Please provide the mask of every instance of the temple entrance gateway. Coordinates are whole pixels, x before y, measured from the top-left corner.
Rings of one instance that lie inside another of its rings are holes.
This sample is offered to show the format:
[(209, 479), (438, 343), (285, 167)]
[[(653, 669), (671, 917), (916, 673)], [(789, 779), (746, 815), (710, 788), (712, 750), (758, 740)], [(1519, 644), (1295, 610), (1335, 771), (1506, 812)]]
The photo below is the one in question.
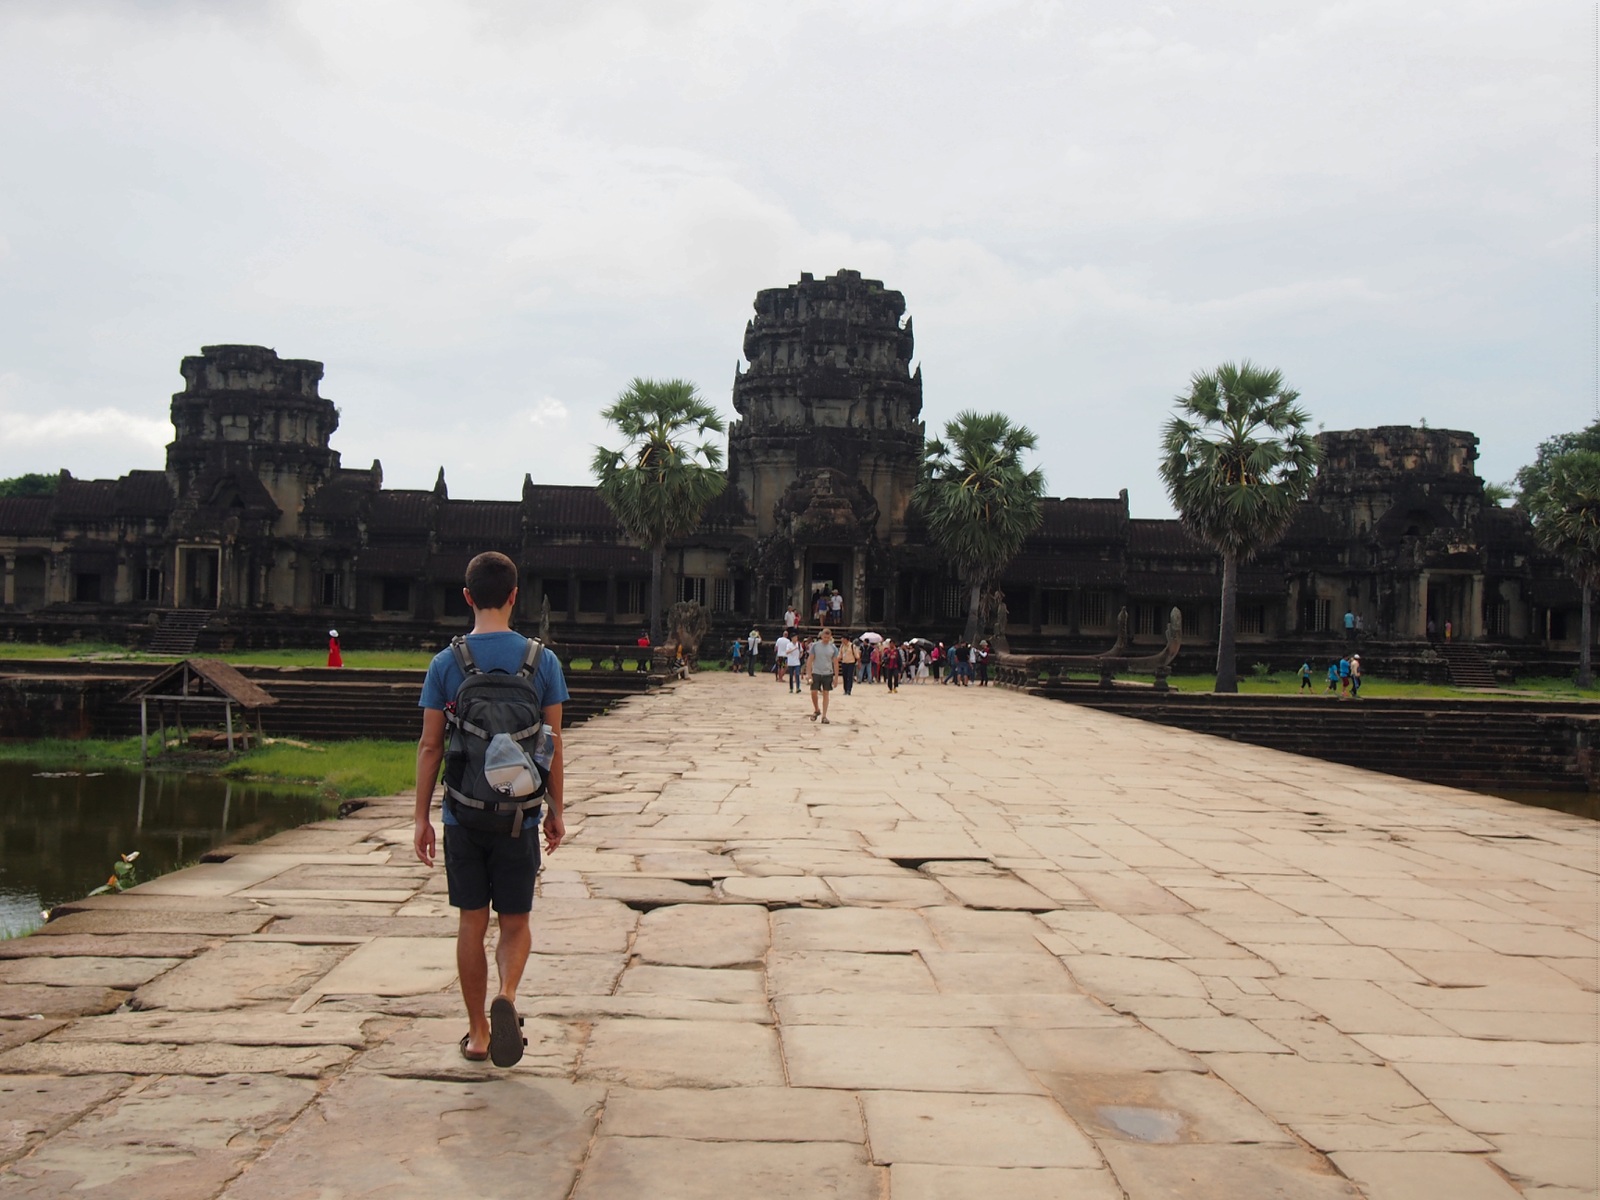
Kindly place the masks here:
[(832, 595), (837, 590), (844, 599), (843, 619), (848, 622), (852, 617), (850, 565), (851, 553), (848, 549), (835, 547), (813, 548), (808, 554), (809, 563), (808, 582), (804, 595), (808, 619), (814, 613), (819, 591)]
[(178, 607), (193, 608), (217, 608), (219, 604), (220, 558), (221, 552), (219, 547), (180, 547), (177, 552), (177, 578), (182, 582), (179, 592), (175, 599)]

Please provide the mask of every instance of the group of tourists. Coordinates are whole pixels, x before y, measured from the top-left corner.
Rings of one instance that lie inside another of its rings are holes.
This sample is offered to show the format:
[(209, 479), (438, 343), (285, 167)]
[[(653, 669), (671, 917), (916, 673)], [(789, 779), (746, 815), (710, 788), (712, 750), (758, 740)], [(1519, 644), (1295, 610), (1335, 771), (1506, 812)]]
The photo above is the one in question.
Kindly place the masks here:
[[(1329, 663), (1325, 675), (1326, 693), (1338, 695), (1340, 699), (1358, 699), (1362, 682), (1361, 656), (1357, 653), (1352, 653)], [(1314, 692), (1313, 670), (1308, 660), (1299, 668), (1300, 693)]]
[[(987, 640), (974, 645), (960, 639), (950, 645), (919, 638), (899, 641), (869, 632), (854, 639), (836, 638), (834, 629), (824, 624), (816, 638), (806, 638), (795, 626), (787, 626), (774, 644), (772, 662), (766, 669), (793, 694), (805, 694), (810, 683), (815, 719), (827, 723), (827, 696), (836, 681), (846, 696), (852, 694), (855, 684), (882, 684), (888, 692), (897, 692), (902, 683), (912, 685), (930, 682), (956, 686), (988, 686), (992, 648)], [(728, 649), (729, 670), (755, 676), (764, 643), (759, 630), (753, 628), (745, 638), (733, 640)]]

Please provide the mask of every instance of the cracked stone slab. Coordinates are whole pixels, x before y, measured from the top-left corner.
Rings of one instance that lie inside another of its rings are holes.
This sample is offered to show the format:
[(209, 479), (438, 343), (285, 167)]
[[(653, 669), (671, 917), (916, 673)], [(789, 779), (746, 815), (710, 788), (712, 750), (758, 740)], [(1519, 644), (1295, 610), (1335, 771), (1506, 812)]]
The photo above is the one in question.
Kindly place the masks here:
[(1095, 1146), (1050, 1098), (1030, 1095), (972, 1095), (926, 1092), (870, 1091), (862, 1099), (874, 1161), (883, 1165), (907, 1163), (1003, 1167), (1057, 1167), (1098, 1168), (1101, 1160)]
[(708, 1001), (751, 1004), (764, 1004), (766, 999), (765, 977), (761, 971), (752, 969), (718, 969), (633, 965), (624, 971), (617, 986), (617, 995), (644, 995), (667, 996)]
[(0, 1164), (10, 1162), (46, 1138), (52, 1136), (130, 1085), (133, 1077), (121, 1075), (105, 1075), (70, 1077), (29, 1075), (25, 1076), (0, 1076)]
[(847, 1093), (832, 1090), (783, 1087), (742, 1087), (706, 1090), (686, 1089), (634, 1090), (615, 1088), (608, 1098), (604, 1121), (605, 1134), (616, 1137), (658, 1137), (716, 1141), (844, 1142), (860, 1144), (866, 1136), (856, 1100)]
[(203, 935), (129, 932), (118, 934), (66, 933), (46, 938), (20, 937), (0, 941), (0, 961), (40, 957), (61, 958), (79, 956), (102, 958), (119, 957), (176, 959), (190, 957), (211, 945), (214, 939)]
[(167, 874), (122, 893), (116, 899), (139, 898), (223, 898), (265, 881), (302, 864), (305, 860), (302, 856), (271, 854), (255, 854), (233, 858), (221, 863), (204, 863)]
[(251, 905), (248, 912), (189, 912), (135, 907), (97, 909), (93, 911), (76, 911), (54, 917), (42, 927), (20, 941), (32, 943), (39, 939), (53, 939), (86, 935), (170, 935), (198, 937), (208, 939), (258, 932), (272, 921), (272, 916)]
[(182, 960), (175, 958), (103, 957), (73, 956), (58, 959), (35, 957), (0, 962), (0, 987), (16, 983), (71, 987), (105, 987), (129, 990), (138, 987), (167, 972)]
[(635, 1200), (644, 1195), (660, 1200), (726, 1200), (730, 1193), (773, 1200), (812, 1200), (824, 1196), (836, 1200), (877, 1200), (881, 1195), (880, 1172), (867, 1163), (861, 1145), (819, 1142), (796, 1144), (756, 1141), (708, 1141), (654, 1137), (600, 1137), (574, 1194), (574, 1200)]
[(1009, 1200), (1124, 1200), (1124, 1193), (1109, 1171), (1104, 1169), (975, 1167), (903, 1163), (890, 1168), (890, 1193), (895, 1200), (971, 1200), (975, 1197), (1002, 1197)]
[(780, 1086), (785, 1082), (776, 1033), (768, 1027), (713, 1021), (613, 1019), (597, 1021), (584, 1054), (579, 1078), (603, 1080), (639, 1088), (706, 1088)]
[(325, 975), (351, 950), (349, 946), (307, 946), (278, 943), (227, 943), (186, 961), (134, 993), (132, 1005), (140, 1010), (163, 1009), (206, 1011), (243, 1007), (269, 1000), (292, 1000)]
[[(1342, 1152), (1332, 1155), (1333, 1161), (1344, 1174), (1360, 1187), (1369, 1200), (1400, 1200), (1420, 1196), (1448, 1196), (1452, 1200), (1519, 1200), (1523, 1193), (1509, 1183), (1480, 1155), (1411, 1152), (1399, 1153)], [(1588, 1158), (1593, 1161), (1592, 1148)]]
[(0, 1019), (26, 1019), (37, 1016), (48, 1018), (72, 1017), (111, 1012), (129, 1000), (130, 992), (102, 987), (58, 987), (41, 984), (9, 984), (0, 988)]
[(789, 954), (773, 954), (767, 963), (770, 992), (777, 997), (807, 994), (837, 993), (841, 994), (886, 993), (901, 995), (937, 992), (935, 980), (920, 956), (913, 954), (867, 954), (833, 951), (808, 951)]
[(722, 880), (721, 887), (724, 895), (734, 901), (753, 901), (761, 904), (824, 907), (837, 905), (839, 900), (823, 880), (813, 876), (730, 876)]
[(729, 967), (762, 962), (770, 943), (768, 912), (765, 908), (752, 905), (724, 905), (708, 910), (697, 907), (676, 906), (654, 909), (640, 919), (632, 953), (642, 962), (658, 965), (698, 967)]
[(1177, 1048), (1147, 1029), (1125, 1022), (1122, 1027), (1046, 1029), (999, 1028), (1000, 1035), (1019, 1060), (1030, 1070), (1045, 1072), (1080, 1072), (1106, 1074), (1130, 1072), (1183, 1071), (1203, 1073), (1208, 1069), (1197, 1057)]
[[(469, 1062), (460, 1055), (459, 1038), (467, 1029), (465, 1013), (455, 1017), (414, 1019), (388, 1036), (378, 1046), (359, 1057), (351, 1069), (400, 1078), (473, 1081), (496, 1077), (500, 1070), (490, 1064)], [(523, 1059), (512, 1069), (518, 1072), (567, 1078), (574, 1074), (583, 1039), (582, 1031), (573, 1024), (524, 1016), (523, 1034), (527, 1042)]]
[(0, 1190), (8, 1196), (50, 1198), (91, 1193), (137, 1200), (210, 1200), (311, 1102), (316, 1092), (309, 1081), (254, 1075), (201, 1079), (178, 1077), (153, 1080), (132, 1088), (37, 1147), (27, 1158), (12, 1164), (0, 1177)]
[(253, 1009), (218, 1012), (121, 1012), (80, 1020), (52, 1035), (51, 1042), (106, 1042), (136, 1044), (202, 1045), (216, 1043), (240, 1046), (343, 1046), (361, 1050), (367, 1042), (363, 1027), (376, 1014), (360, 1012), (321, 1012), (293, 1015), (267, 1010)]
[(915, 994), (899, 996), (879, 993), (821, 994), (779, 996), (773, 1002), (786, 1026), (885, 1025), (908, 1028), (954, 1028), (958, 1027), (1048, 1029), (1056, 1028), (1117, 1029), (1129, 1027), (1129, 1019), (1080, 994), (1054, 995), (1027, 994), (1022, 996)]
[(845, 907), (825, 910), (788, 910), (772, 914), (773, 948), (784, 953), (813, 950), (829, 950), (868, 953), (908, 953), (937, 947), (938, 943), (925, 920), (917, 912), (889, 909), (861, 909)]
[(1101, 1144), (1103, 1151), (1121, 1186), (1133, 1197), (1172, 1196), (1192, 1200), (1360, 1200), (1362, 1195), (1318, 1156), (1301, 1148), (1209, 1144), (1143, 1145), (1109, 1141)]
[(296, 1000), (290, 1011), (304, 1011), (324, 995), (360, 995), (401, 996), (427, 994), (449, 988), (456, 979), (455, 940), (379, 937), (357, 947), (341, 958)]
[[(1077, 1071), (1040, 1071), (1039, 1076), (1064, 1109), (1101, 1144), (1108, 1140), (1183, 1143), (1232, 1143), (1293, 1146), (1295, 1139), (1273, 1120), (1245, 1100), (1214, 1075), (1182, 1071), (1134, 1071), (1125, 1069), (1101, 1072)], [(1118, 1120), (1131, 1109), (1143, 1114), (1160, 1114), (1154, 1127), (1134, 1126), (1143, 1136), (1134, 1138)]]
[(378, 1196), (524, 1196), (536, 1181), (543, 1194), (565, 1196), (574, 1184), (604, 1097), (603, 1088), (517, 1072), (501, 1073), (487, 1081), (463, 1083), (396, 1078), (358, 1071), (342, 1077), (254, 1164), (220, 1194), (227, 1200), (355, 1200)]
[(101, 1074), (213, 1076), (235, 1074), (275, 1075), (300, 1078), (317, 1078), (348, 1061), (354, 1052), (345, 1046), (284, 1047), (280, 1046), (238, 1046), (219, 1043), (175, 1044), (52, 1041), (45, 1038), (0, 1054), (0, 1073), (41, 1073), (67, 1075), (92, 1075)]
[(898, 1028), (892, 1027), (799, 1025), (782, 1028), (783, 1045), (791, 1083), (804, 1087), (1027, 1094), (1041, 1092), (1041, 1085), (1019, 1064), (993, 1030), (974, 1028)]

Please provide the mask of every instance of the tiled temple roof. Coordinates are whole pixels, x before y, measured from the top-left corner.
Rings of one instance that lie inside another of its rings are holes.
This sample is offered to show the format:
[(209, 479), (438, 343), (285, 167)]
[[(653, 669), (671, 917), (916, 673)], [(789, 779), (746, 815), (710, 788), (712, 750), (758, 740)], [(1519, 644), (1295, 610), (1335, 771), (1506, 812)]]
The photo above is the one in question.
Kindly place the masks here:
[(620, 525), (600, 496), (598, 489), (592, 486), (536, 485), (524, 487), (524, 496), (529, 506), (529, 518), (533, 525), (544, 530), (593, 530), (615, 535), (620, 532)]
[(436, 495), (433, 491), (393, 489), (380, 491), (372, 494), (367, 521), (369, 530), (376, 533), (395, 532), (412, 532), (423, 536), (431, 530), (435, 516)]
[(1214, 556), (1214, 551), (1196, 537), (1178, 519), (1131, 519), (1128, 524), (1128, 547), (1131, 554), (1163, 554), (1193, 557)]
[(1127, 514), (1125, 501), (1120, 498), (1046, 498), (1042, 503), (1042, 523), (1030, 540), (1121, 541), (1126, 536)]
[(0, 499), (0, 534), (14, 536), (48, 536), (51, 531), (50, 511), (53, 501), (51, 497), (15, 497)]
[(522, 535), (522, 504), (514, 501), (448, 500), (441, 504), (438, 516), (438, 534), (440, 538), (455, 541), (478, 541), (494, 544), (494, 548), (520, 543)]

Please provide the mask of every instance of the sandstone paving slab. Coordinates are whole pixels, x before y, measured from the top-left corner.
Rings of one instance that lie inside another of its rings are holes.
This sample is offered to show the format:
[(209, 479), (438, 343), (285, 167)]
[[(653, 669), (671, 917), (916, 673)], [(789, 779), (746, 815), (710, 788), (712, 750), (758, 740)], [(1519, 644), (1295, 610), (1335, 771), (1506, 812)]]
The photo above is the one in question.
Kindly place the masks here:
[[(26, 938), (12, 939), (7, 946), (26, 945), (39, 948), (28, 952), (51, 953), (50, 945), (59, 940), (69, 946), (88, 936), (119, 942), (127, 938), (182, 939), (185, 943), (200, 942), (203, 947), (215, 938), (256, 932), (272, 922), (271, 914), (259, 911), (235, 913), (186, 913), (129, 908), (125, 911), (114, 909), (74, 912), (54, 918)], [(183, 956), (169, 953), (156, 956), (177, 957)]]
[(932, 948), (938, 945), (931, 928), (918, 912), (844, 907), (826, 910), (787, 910), (772, 914), (772, 948), (779, 952), (827, 950), (873, 953), (904, 953)]
[(403, 996), (437, 992), (450, 987), (456, 977), (455, 944), (453, 939), (424, 939), (380, 936), (352, 949), (298, 997), (290, 1011), (303, 1011), (323, 996), (345, 994)]
[(1295, 1001), (1320, 1014), (1345, 1034), (1372, 1033), (1442, 1035), (1448, 1030), (1423, 1010), (1399, 998), (1396, 991), (1368, 981), (1292, 978), (1287, 977), (1269, 981), (1268, 985), (1277, 996)]
[(552, 1200), (569, 1195), (593, 1132), (604, 1091), (595, 1086), (512, 1071), (477, 1083), (395, 1078), (359, 1071), (339, 1079), (262, 1157), (220, 1194), (228, 1200), (353, 1200), (381, 1196), (513, 1196)]
[(18, 1018), (0, 1019), (0, 1051), (7, 1050), (45, 1036), (60, 1028), (67, 1023), (67, 1018)]
[(640, 919), (632, 953), (643, 962), (659, 965), (702, 967), (728, 967), (760, 962), (766, 955), (770, 940), (768, 912), (755, 905), (723, 905), (707, 911), (675, 905), (651, 910)]
[(785, 1082), (777, 1035), (771, 1027), (712, 1021), (635, 1019), (596, 1020), (580, 1066), (579, 1078), (619, 1083), (638, 1088), (701, 1088), (779, 1086)]
[(947, 950), (988, 952), (1009, 951), (1032, 953), (1039, 947), (1039, 934), (1049, 932), (1037, 916), (1025, 912), (977, 911), (955, 906), (926, 908), (918, 911), (936, 936), (939, 947)]
[(651, 907), (688, 904), (713, 905), (719, 901), (709, 884), (698, 886), (674, 879), (658, 878), (639, 875), (612, 875), (594, 874), (586, 878), (591, 895), (632, 904), (646, 905)]
[(56, 958), (79, 957), (103, 958), (116, 957), (174, 959), (190, 957), (213, 944), (215, 939), (204, 935), (148, 933), (97, 934), (80, 933), (58, 935), (46, 938), (16, 937), (0, 941), (0, 960), (9, 960), (42, 957)]
[(1494, 1163), (1515, 1181), (1525, 1187), (1542, 1185), (1571, 1188), (1581, 1194), (1600, 1195), (1600, 1165), (1597, 1161), (1595, 1137), (1564, 1137), (1530, 1133), (1496, 1135), (1490, 1139), (1496, 1148), (1491, 1157)]
[(843, 905), (897, 905), (910, 906), (949, 905), (952, 899), (950, 893), (936, 881), (910, 872), (899, 875), (872, 874), (862, 875), (825, 875), (822, 880)]
[(74, 956), (59, 958), (33, 957), (0, 962), (0, 988), (14, 983), (74, 987), (107, 987), (131, 990), (163, 974), (183, 960), (176, 958), (107, 957)]
[(801, 951), (787, 954), (773, 953), (766, 964), (770, 990), (774, 996), (827, 993), (855, 994), (877, 992), (901, 995), (938, 991), (934, 978), (920, 956), (915, 954), (883, 953), (864, 954), (841, 951)]
[(860, 1109), (853, 1095), (835, 1090), (785, 1087), (742, 1087), (704, 1090), (675, 1088), (652, 1090), (612, 1089), (607, 1099), (602, 1131), (608, 1136), (684, 1138), (707, 1141), (839, 1142), (861, 1144), (866, 1136)]
[(94, 1076), (0, 1075), (0, 1164), (9, 1163), (46, 1138), (54, 1135), (88, 1112), (124, 1090), (133, 1082), (131, 1076), (107, 1074)]
[(1004, 1197), (1009, 1200), (1125, 1200), (1125, 1195), (1109, 1171), (1103, 1169), (962, 1167), (906, 1163), (894, 1165), (890, 1170), (890, 1196), (895, 1200), (971, 1200), (975, 1197)]
[(1578, 1056), (1570, 1045), (1551, 1042), (1479, 1039), (1460, 1037), (1424, 1037), (1370, 1034), (1357, 1034), (1354, 1039), (1385, 1060), (1394, 1063), (1477, 1064), (1511, 1066), (1571, 1066)]
[[(775, 1019), (766, 1003), (738, 1003), (656, 995), (530, 995), (525, 992), (520, 994), (517, 1002), (520, 1013), (545, 1015), (562, 1019), (591, 1020), (599, 1018), (637, 1018), (667, 1020), (716, 1021), (762, 1025), (775, 1025)], [(439, 997), (441, 1003), (423, 1015), (436, 1015), (450, 1011), (444, 997)]]
[(1129, 997), (1200, 998), (1207, 994), (1204, 983), (1192, 972), (1176, 962), (1154, 959), (1124, 959), (1107, 955), (1081, 955), (1071, 959), (1067, 965), (1073, 977), (1086, 992), (1104, 999), (1120, 999)]
[[(459, 1040), (468, 1028), (464, 1012), (457, 1016), (413, 1019), (392, 1032), (352, 1064), (353, 1071), (369, 1071), (396, 1078), (474, 1081), (495, 1077), (501, 1070), (486, 1062), (468, 1062), (460, 1053)], [(512, 1071), (571, 1078), (584, 1040), (583, 1031), (573, 1023), (523, 1016), (523, 1034), (527, 1043), (522, 1059)]]
[(1482, 946), (1443, 923), (1412, 919), (1370, 919), (1325, 917), (1326, 925), (1353, 944), (1377, 947), (1401, 947), (1413, 949), (1472, 951), (1482, 950)]
[(1344, 1174), (1360, 1187), (1369, 1200), (1409, 1200), (1421, 1196), (1447, 1196), (1454, 1200), (1518, 1200), (1523, 1195), (1491, 1166), (1484, 1156), (1478, 1155), (1419, 1152), (1363, 1152), (1350, 1151), (1332, 1154), (1333, 1161)]
[(1117, 914), (1095, 910), (1058, 911), (1041, 914), (1040, 920), (1069, 943), (1073, 952), (1085, 954), (1112, 954), (1133, 957), (1164, 958), (1178, 959), (1192, 957), (1189, 953), (1152, 934), (1131, 920)]
[(1039, 1077), (1063, 1109), (1098, 1142), (1113, 1141), (1156, 1143), (1234, 1143), (1264, 1145), (1293, 1145), (1295, 1137), (1212, 1074), (1181, 1071), (1073, 1071), (1042, 1071)]
[(786, 1025), (781, 1028), (784, 1054), (791, 1082), (800, 1087), (823, 1087), (859, 1090), (942, 1091), (973, 1093), (1039, 1093), (1043, 1088), (1024, 1070), (993, 1030), (980, 1028), (891, 1028), (844, 1025)]
[(1181, 1197), (1185, 1200), (1298, 1200), (1360, 1200), (1360, 1193), (1318, 1156), (1301, 1148), (1202, 1143), (1165, 1145), (1144, 1145), (1107, 1141), (1100, 1146), (1118, 1182), (1132, 1200)]
[(1545, 1102), (1576, 1106), (1594, 1106), (1596, 1099), (1596, 1074), (1594, 1054), (1572, 1055), (1569, 1065), (1501, 1065), (1411, 1062), (1395, 1063), (1394, 1069), (1430, 1098), (1530, 1103)]
[(771, 876), (755, 877), (731, 876), (723, 879), (720, 884), (723, 895), (735, 902), (753, 902), (764, 905), (785, 906), (833, 906), (840, 901), (822, 878), (811, 876)]
[(42, 1197), (89, 1194), (168, 1200), (212, 1200), (234, 1174), (256, 1157), (262, 1145), (279, 1135), (314, 1098), (314, 1085), (305, 1080), (253, 1075), (199, 1079), (176, 1076), (138, 1084), (36, 1147), (31, 1154), (0, 1172), (0, 1188), (7, 1196)]
[[(190, 895), (181, 893), (143, 892), (142, 888), (153, 886), (147, 884), (126, 892), (85, 897), (54, 907), (47, 928), (54, 926), (57, 920), (68, 915), (108, 911), (120, 914), (163, 914), (178, 913), (189, 915), (259, 913), (258, 905), (225, 894), (211, 895)], [(77, 932), (90, 931), (79, 928)]]
[(1382, 1060), (1353, 1037), (1342, 1033), (1326, 1020), (1316, 1019), (1266, 1017), (1254, 1021), (1261, 1031), (1300, 1057), (1316, 1062), (1337, 1062), (1376, 1063)]
[(51, 1035), (52, 1042), (201, 1045), (217, 1043), (242, 1046), (345, 1046), (359, 1050), (369, 1042), (363, 1026), (375, 1016), (366, 1012), (319, 1012), (294, 1015), (260, 1009), (217, 1012), (120, 1012), (79, 1020)]
[(1489, 952), (1474, 953), (1398, 948), (1392, 953), (1425, 980), (1444, 987), (1463, 988), (1490, 985), (1513, 985), (1552, 990), (1571, 989), (1572, 980), (1553, 968), (1534, 959)]
[(0, 1074), (40, 1073), (66, 1075), (92, 1075), (101, 1074), (214, 1076), (236, 1074), (255, 1074), (316, 1079), (345, 1064), (355, 1052), (344, 1046), (240, 1046), (223, 1043), (178, 1044), (40, 1040), (0, 1053)]
[(168, 874), (139, 885), (116, 898), (123, 899), (133, 896), (156, 897), (224, 898), (269, 879), (301, 864), (305, 859), (292, 855), (270, 854), (256, 854), (236, 857), (220, 863), (204, 863)]
[(868, 1091), (862, 1097), (873, 1161), (881, 1164), (918, 1163), (1005, 1167), (1099, 1167), (1100, 1157), (1094, 1146), (1050, 1098), (1033, 1095), (972, 1095), (926, 1092)]
[(1059, 959), (1041, 948), (1033, 952), (925, 951), (920, 956), (941, 992), (1006, 994), (1045, 993), (1059, 994), (1078, 991), (1076, 984)]
[(292, 1001), (323, 976), (352, 949), (348, 946), (304, 946), (292, 944), (257, 944), (227, 943), (184, 962), (135, 992), (131, 1002), (135, 1008), (204, 1011), (243, 1007), (270, 1000)]
[(1456, 1033), (1468, 1038), (1540, 1041), (1573, 1045), (1594, 1043), (1597, 1024), (1593, 1015), (1580, 1013), (1516, 1012), (1437, 1008), (1430, 1011), (1432, 1019)]
[(1463, 1128), (1490, 1139), (1509, 1134), (1534, 1135), (1594, 1141), (1596, 1128), (1600, 1126), (1600, 1115), (1594, 1102), (1578, 1105), (1539, 1102), (1525, 1103), (1498, 1101), (1462, 1100), (1440, 1096), (1435, 1102), (1437, 1107)]
[(785, 1025), (848, 1025), (869, 1026), (882, 1025), (909, 1028), (988, 1028), (1104, 1030), (1127, 1028), (1129, 1020), (1082, 994), (1027, 994), (1016, 996), (961, 994), (820, 993), (776, 997), (773, 1003)]
[(1003, 1026), (997, 1031), (1021, 1063), (1031, 1071), (1104, 1074), (1123, 1072), (1187, 1071), (1203, 1073), (1209, 1070), (1199, 1059), (1135, 1023), (1126, 1020), (1120, 1027), (1102, 1028), (1027, 1029)]
[(616, 989), (618, 995), (651, 995), (679, 997), (709, 1001), (750, 1004), (764, 1004), (766, 999), (765, 977), (761, 971), (744, 969), (713, 969), (633, 965), (623, 972)]
[(660, 1200), (723, 1200), (731, 1194), (775, 1200), (811, 1200), (823, 1196), (840, 1200), (879, 1200), (881, 1170), (867, 1163), (861, 1146), (848, 1143), (810, 1142), (798, 1144), (763, 1141), (711, 1141), (658, 1137), (602, 1137), (598, 1139), (573, 1196), (575, 1200), (634, 1200), (645, 1195)]
[(1346, 945), (1300, 944), (1266, 944), (1245, 942), (1253, 952), (1272, 964), (1284, 974), (1304, 978), (1322, 978), (1344, 980), (1365, 980), (1377, 982), (1420, 982), (1422, 978), (1401, 959), (1406, 952), (1400, 949), (1393, 953), (1377, 947)]
[(60, 987), (41, 984), (9, 984), (0, 988), (0, 1019), (66, 1018), (111, 1012), (128, 1001), (132, 993), (111, 988), (94, 986)]
[(458, 928), (458, 920), (453, 912), (448, 916), (425, 918), (409, 916), (402, 922), (389, 915), (309, 914), (280, 917), (271, 921), (264, 932), (284, 938), (300, 938), (313, 945), (319, 937), (367, 939), (380, 936), (443, 937), (454, 938)]
[(270, 911), (289, 911), (292, 905), (295, 911), (314, 911), (333, 910), (335, 905), (347, 911), (377, 910), (381, 906), (392, 912), (399, 906), (412, 901), (415, 894), (414, 889), (310, 889), (293, 889), (276, 887), (275, 880), (272, 885), (253, 888), (237, 893), (242, 898), (259, 902)]
[(1199, 1053), (1224, 1052), (1293, 1053), (1288, 1047), (1272, 1038), (1251, 1021), (1229, 1016), (1212, 1016), (1191, 1018), (1171, 1018), (1149, 1017), (1144, 1020), (1150, 1029), (1183, 1050)]
[(1049, 912), (1059, 907), (1058, 902), (1021, 880), (1013, 877), (974, 877), (955, 875), (939, 875), (939, 882), (962, 904), (975, 910), (1010, 910), (1028, 912)]

